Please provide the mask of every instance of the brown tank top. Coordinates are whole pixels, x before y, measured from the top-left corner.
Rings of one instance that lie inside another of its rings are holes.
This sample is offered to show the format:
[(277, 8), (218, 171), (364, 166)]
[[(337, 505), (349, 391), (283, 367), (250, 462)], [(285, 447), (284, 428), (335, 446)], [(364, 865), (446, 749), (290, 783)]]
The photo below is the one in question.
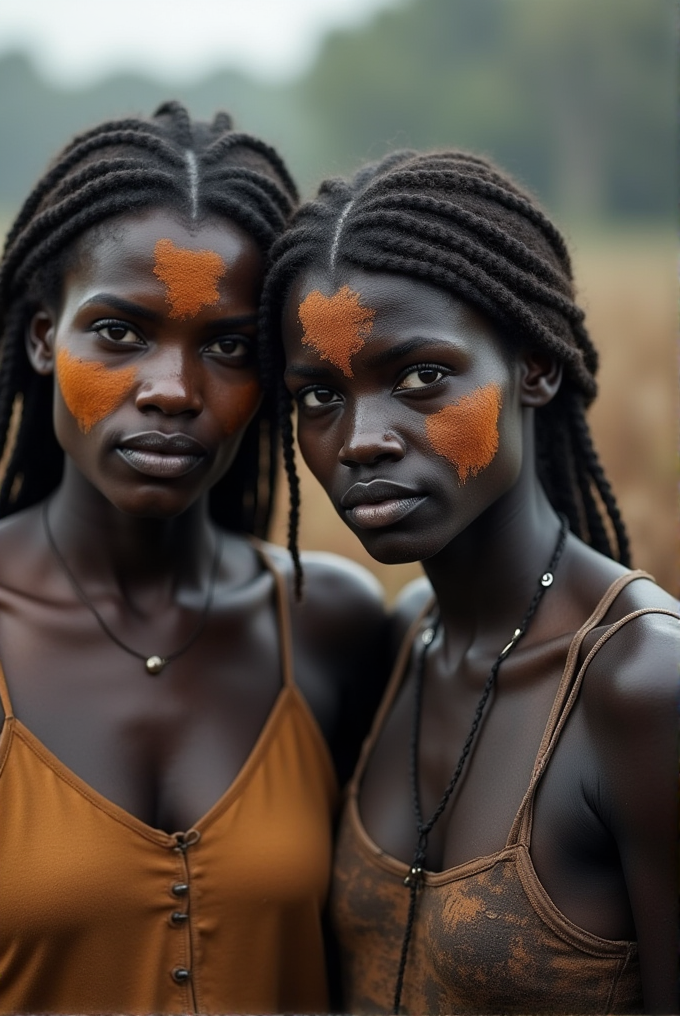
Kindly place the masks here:
[(326, 743), (293, 680), (290, 625), (285, 580), (267, 561), (275, 576), (284, 684), (259, 738), (233, 784), (192, 830), (172, 835), (149, 826), (96, 792), (48, 751), (13, 714), (5, 678), (0, 668), (0, 697), (7, 717), (0, 739), (0, 1013), (111, 1013), (140, 1014), (321, 1012), (328, 1007), (321, 919), (330, 876), (332, 815), (338, 790)]
[[(613, 624), (599, 639), (577, 671), (578, 653), (587, 634), (599, 624), (624, 585), (647, 574), (633, 571), (614, 582), (570, 645), (564, 670), (533, 769), (532, 777), (503, 850), (441, 872), (424, 872), (402, 993), (402, 1012), (438, 1014), (638, 1013), (644, 1011), (636, 942), (605, 940), (574, 925), (556, 908), (538, 879), (530, 855), (534, 795), (577, 697), (588, 666), (599, 649), (623, 626), (646, 613), (670, 613), (656, 608), (637, 610)], [(421, 625), (420, 619), (411, 627), (349, 789), (336, 852), (331, 907), (342, 955), (345, 1011), (353, 1014), (391, 1012), (409, 899), (404, 883), (409, 866), (382, 851), (370, 838), (362, 824), (358, 808), (358, 789), (370, 754), (402, 682), (415, 637)]]

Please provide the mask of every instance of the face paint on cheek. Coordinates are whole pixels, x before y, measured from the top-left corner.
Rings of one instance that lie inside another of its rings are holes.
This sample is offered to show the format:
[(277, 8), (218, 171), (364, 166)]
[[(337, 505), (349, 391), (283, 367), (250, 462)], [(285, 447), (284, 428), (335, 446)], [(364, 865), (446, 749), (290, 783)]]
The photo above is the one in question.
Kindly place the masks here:
[(81, 431), (86, 433), (121, 404), (132, 388), (136, 377), (136, 369), (132, 367), (114, 369), (99, 362), (83, 360), (73, 356), (67, 350), (62, 348), (57, 352), (57, 379), (62, 396), (69, 411), (76, 420)]
[(322, 359), (328, 360), (348, 377), (354, 377), (351, 365), (351, 357), (363, 347), (371, 332), (376, 310), (359, 305), (359, 295), (346, 285), (329, 298), (318, 291), (310, 292), (299, 306), (299, 318), (304, 330), (302, 342), (316, 350)]
[(226, 434), (230, 435), (247, 425), (258, 406), (261, 394), (261, 387), (257, 380), (252, 379), (230, 393), (224, 407), (221, 417), (225, 427)]
[(498, 418), (502, 402), (500, 386), (493, 384), (477, 388), (457, 402), (447, 406), (426, 419), (427, 436), (434, 451), (452, 463), (456, 469), (461, 485), (471, 476), (475, 476), (492, 462), (499, 445)]
[(165, 284), (167, 300), (170, 305), (169, 317), (184, 318), (196, 315), (203, 307), (213, 305), (219, 301), (220, 296), (217, 286), (218, 281), (226, 273), (227, 267), (221, 256), (215, 252), (207, 250), (196, 251), (178, 247), (169, 239), (159, 239), (156, 244), (154, 250), (155, 259), (154, 274)]

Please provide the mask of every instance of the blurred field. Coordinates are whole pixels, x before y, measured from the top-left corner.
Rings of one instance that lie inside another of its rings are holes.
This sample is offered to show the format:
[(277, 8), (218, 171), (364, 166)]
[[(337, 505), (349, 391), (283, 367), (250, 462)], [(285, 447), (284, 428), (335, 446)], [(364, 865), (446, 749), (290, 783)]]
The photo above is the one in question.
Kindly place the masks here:
[[(621, 234), (600, 238), (572, 236), (572, 248), (580, 301), (586, 311), (590, 330), (601, 356), (600, 394), (591, 411), (591, 423), (600, 456), (618, 499), (632, 539), (634, 565), (650, 571), (661, 585), (677, 594), (679, 551), (676, 505), (677, 479), (677, 378), (676, 243), (670, 236)], [(390, 601), (405, 583), (420, 574), (418, 565), (386, 566), (373, 561), (337, 516), (298, 455), (302, 484), (301, 546), (305, 549), (326, 549), (353, 558), (370, 568), (385, 586)], [(282, 482), (272, 539), (285, 543), (287, 493)]]

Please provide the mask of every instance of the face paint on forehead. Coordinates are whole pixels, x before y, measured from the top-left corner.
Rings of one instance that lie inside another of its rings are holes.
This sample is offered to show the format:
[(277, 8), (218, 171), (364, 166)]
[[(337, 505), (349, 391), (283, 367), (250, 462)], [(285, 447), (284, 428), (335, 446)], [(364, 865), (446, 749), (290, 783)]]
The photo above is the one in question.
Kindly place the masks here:
[(169, 239), (159, 239), (154, 248), (155, 261), (154, 273), (166, 286), (166, 294), (170, 309), (169, 316), (175, 318), (186, 318), (197, 314), (203, 307), (215, 304), (219, 301), (218, 281), (226, 272), (227, 266), (220, 255), (210, 250), (192, 250), (178, 247)]
[(99, 362), (83, 360), (73, 356), (67, 350), (62, 348), (57, 352), (57, 380), (66, 406), (76, 420), (81, 431), (87, 433), (99, 422), (121, 404), (134, 384), (137, 369), (131, 367), (114, 369)]
[(500, 386), (493, 383), (476, 389), (469, 394), (442, 409), (426, 419), (426, 430), (429, 441), (434, 451), (452, 463), (456, 469), (460, 483), (464, 484), (470, 476), (475, 476), (491, 463), (497, 452), (499, 443), (498, 418), (502, 403)]
[(316, 350), (322, 359), (328, 360), (350, 378), (354, 376), (351, 366), (351, 359), (364, 345), (371, 332), (376, 310), (359, 304), (360, 295), (345, 285), (331, 297), (324, 296), (318, 289), (309, 293), (299, 306), (299, 318), (304, 330), (302, 342)]

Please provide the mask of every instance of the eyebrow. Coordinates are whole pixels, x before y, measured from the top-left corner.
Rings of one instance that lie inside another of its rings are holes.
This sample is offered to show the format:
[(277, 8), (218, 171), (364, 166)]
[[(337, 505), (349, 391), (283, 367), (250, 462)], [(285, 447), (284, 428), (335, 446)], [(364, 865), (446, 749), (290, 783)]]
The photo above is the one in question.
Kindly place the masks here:
[[(160, 321), (164, 315), (112, 294), (104, 293), (99, 293), (85, 301), (80, 307), (85, 308), (92, 305), (104, 303), (124, 314), (130, 315), (154, 322)], [(258, 315), (256, 311), (248, 314), (232, 316), (210, 322), (210, 328), (231, 327), (239, 327), (257, 323)]]
[(374, 367), (383, 366), (410, 354), (419, 352), (423, 346), (438, 346), (449, 351), (451, 347), (450, 341), (444, 342), (434, 337), (418, 336), (390, 346), (386, 349), (367, 353), (365, 361), (367, 366)]

